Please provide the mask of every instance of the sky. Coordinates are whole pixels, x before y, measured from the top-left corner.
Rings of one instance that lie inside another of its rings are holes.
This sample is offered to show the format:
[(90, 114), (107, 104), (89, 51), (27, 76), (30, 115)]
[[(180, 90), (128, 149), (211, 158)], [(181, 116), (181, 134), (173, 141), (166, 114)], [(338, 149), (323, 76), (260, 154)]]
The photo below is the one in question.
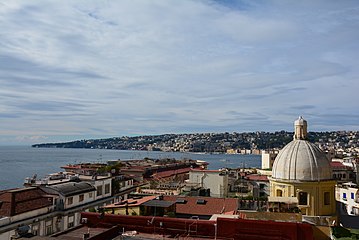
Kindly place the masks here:
[(273, 131), (287, 130), (293, 132), (293, 123), (301, 114), (308, 122), (309, 131), (359, 130), (359, 102), (357, 96), (359, 88), (359, 1), (315, 0), (302, 1), (260, 0), (237, 1), (191, 0), (176, 1), (164, 0), (123, 0), (119, 1), (93, 0), (38, 0), (34, 1), (0, 0), (0, 145), (26, 144), (122, 136), (151, 135), (170, 133)]

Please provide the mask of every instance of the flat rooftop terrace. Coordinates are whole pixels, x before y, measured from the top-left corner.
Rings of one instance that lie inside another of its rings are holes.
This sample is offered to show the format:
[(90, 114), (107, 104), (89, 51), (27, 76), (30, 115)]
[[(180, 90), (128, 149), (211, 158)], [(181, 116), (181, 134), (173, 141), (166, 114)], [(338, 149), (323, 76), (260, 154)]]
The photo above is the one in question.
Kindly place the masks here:
[[(83, 235), (88, 232), (88, 228), (84, 226), (81, 226), (83, 227), (73, 229), (62, 234), (56, 234), (56, 236), (42, 236), (44, 237), (37, 236), (20, 238), (18, 239), (41, 240), (83, 240)], [(156, 239), (173, 240), (174, 238), (169, 236), (157, 234), (149, 234), (136, 232), (135, 234), (131, 234), (131, 231), (127, 232), (125, 232), (125, 235), (120, 235), (120, 234), (116, 237), (112, 238), (112, 240), (122, 240), (126, 239), (133, 240)], [(90, 236), (91, 237), (95, 236), (101, 233), (110, 230), (107, 228), (89, 228)], [(188, 240), (193, 239), (207, 239), (207, 240), (211, 238), (187, 237), (180, 237), (175, 239), (184, 239)]]
[(61, 234), (56, 234), (56, 236), (41, 236), (43, 237), (38, 236), (22, 238), (19, 239), (41, 240), (55, 240), (53, 239), (60, 240), (83, 240), (83, 237), (85, 233), (90, 232), (90, 237), (97, 235), (103, 232), (109, 230), (105, 228), (90, 228), (82, 226), (83, 227), (77, 228), (75, 228), (72, 230), (67, 231)]

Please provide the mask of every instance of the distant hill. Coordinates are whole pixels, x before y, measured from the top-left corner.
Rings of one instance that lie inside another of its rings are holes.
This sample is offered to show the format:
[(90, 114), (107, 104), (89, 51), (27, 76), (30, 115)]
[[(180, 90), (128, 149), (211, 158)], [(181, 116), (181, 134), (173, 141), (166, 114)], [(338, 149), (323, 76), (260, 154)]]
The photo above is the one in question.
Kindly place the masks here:
[[(59, 143), (45, 143), (32, 145), (32, 147), (61, 148), (83, 148), (106, 149), (133, 150), (168, 151), (212, 152), (225, 152), (229, 149), (266, 149), (281, 148), (293, 139), (293, 132), (280, 131), (272, 133), (268, 132), (230, 133), (203, 133), (181, 134), (169, 134), (131, 137), (127, 136), (103, 139), (95, 139), (81, 140)], [(309, 132), (308, 136), (310, 141), (324, 146), (343, 147), (347, 147), (358, 146), (359, 131), (334, 131), (332, 132)]]

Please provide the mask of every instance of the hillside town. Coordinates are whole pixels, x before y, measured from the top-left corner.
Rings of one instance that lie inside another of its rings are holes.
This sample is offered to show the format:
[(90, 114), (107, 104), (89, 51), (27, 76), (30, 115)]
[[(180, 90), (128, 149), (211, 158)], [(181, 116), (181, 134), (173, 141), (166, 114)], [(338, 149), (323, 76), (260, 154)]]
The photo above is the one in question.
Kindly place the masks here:
[[(267, 132), (231, 133), (204, 133), (182, 134), (168, 134), (152, 136), (120, 137), (105, 139), (84, 140), (62, 143), (54, 143), (36, 144), (32, 147), (80, 148), (110, 149), (131, 150), (162, 151), (181, 152), (195, 152), (218, 153), (260, 154), (260, 150), (277, 149), (281, 149), (292, 140), (293, 132), (280, 131), (272, 133)], [(331, 132), (308, 132), (308, 139), (317, 145), (322, 149), (326, 151), (335, 151), (339, 154), (349, 156), (359, 154), (359, 131), (333, 131)]]
[[(357, 138), (338, 133), (327, 138), (321, 136), (322, 146), (312, 143), (307, 132), (307, 121), (300, 117), (294, 124), (294, 133), (290, 142), (281, 149), (276, 148), (262, 151), (262, 168), (223, 168), (215, 170), (208, 170), (208, 162), (189, 159), (180, 160), (169, 159), (109, 160), (105, 163), (81, 163), (62, 166), (62, 172), (51, 173), (44, 178), (39, 178), (35, 175), (24, 180), (24, 188), (0, 190), (0, 239), (31, 239), (36, 240), (47, 239), (165, 239), (343, 239), (359, 237), (359, 157), (350, 150), (343, 150), (346, 145), (336, 144), (336, 138), (356, 146)], [(261, 229), (268, 229), (264, 237)], [(325, 151), (335, 146), (336, 151)], [(342, 146), (343, 154), (339, 150)]]

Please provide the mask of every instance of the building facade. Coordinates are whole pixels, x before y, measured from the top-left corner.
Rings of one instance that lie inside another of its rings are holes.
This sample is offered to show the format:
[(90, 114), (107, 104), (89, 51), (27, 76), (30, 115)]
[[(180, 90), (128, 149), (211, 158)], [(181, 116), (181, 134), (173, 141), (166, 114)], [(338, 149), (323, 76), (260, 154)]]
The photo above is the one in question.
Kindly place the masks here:
[(81, 223), (81, 212), (97, 209), (105, 205), (127, 198), (127, 194), (133, 189), (133, 179), (120, 179), (119, 184), (119, 192), (114, 196), (112, 196), (111, 185), (111, 177), (105, 176), (100, 176), (96, 178), (89, 176), (77, 176), (76, 179), (71, 179), (66, 176), (60, 179), (47, 179), (46, 181), (33, 179), (26, 181), (27, 185), (34, 184), (35, 187), (29, 187), (18, 189), (5, 190), (0, 192), (0, 239), (4, 240), (17, 238), (23, 235), (32, 236), (47, 236), (70, 229), (77, 226)]
[(261, 158), (261, 164), (262, 164), (261, 168), (264, 169), (272, 169), (275, 159), (278, 154), (278, 152), (274, 150), (269, 150), (271, 151), (262, 151)]
[(359, 216), (359, 190), (357, 185), (349, 183), (345, 183), (336, 188), (336, 198), (339, 203), (340, 201), (341, 208), (349, 215)]
[(210, 195), (212, 197), (226, 197), (228, 194), (229, 183), (228, 182), (228, 175), (226, 171), (212, 170), (191, 170), (189, 174), (189, 179), (188, 186), (190, 186), (194, 188), (198, 188), (209, 189)]

